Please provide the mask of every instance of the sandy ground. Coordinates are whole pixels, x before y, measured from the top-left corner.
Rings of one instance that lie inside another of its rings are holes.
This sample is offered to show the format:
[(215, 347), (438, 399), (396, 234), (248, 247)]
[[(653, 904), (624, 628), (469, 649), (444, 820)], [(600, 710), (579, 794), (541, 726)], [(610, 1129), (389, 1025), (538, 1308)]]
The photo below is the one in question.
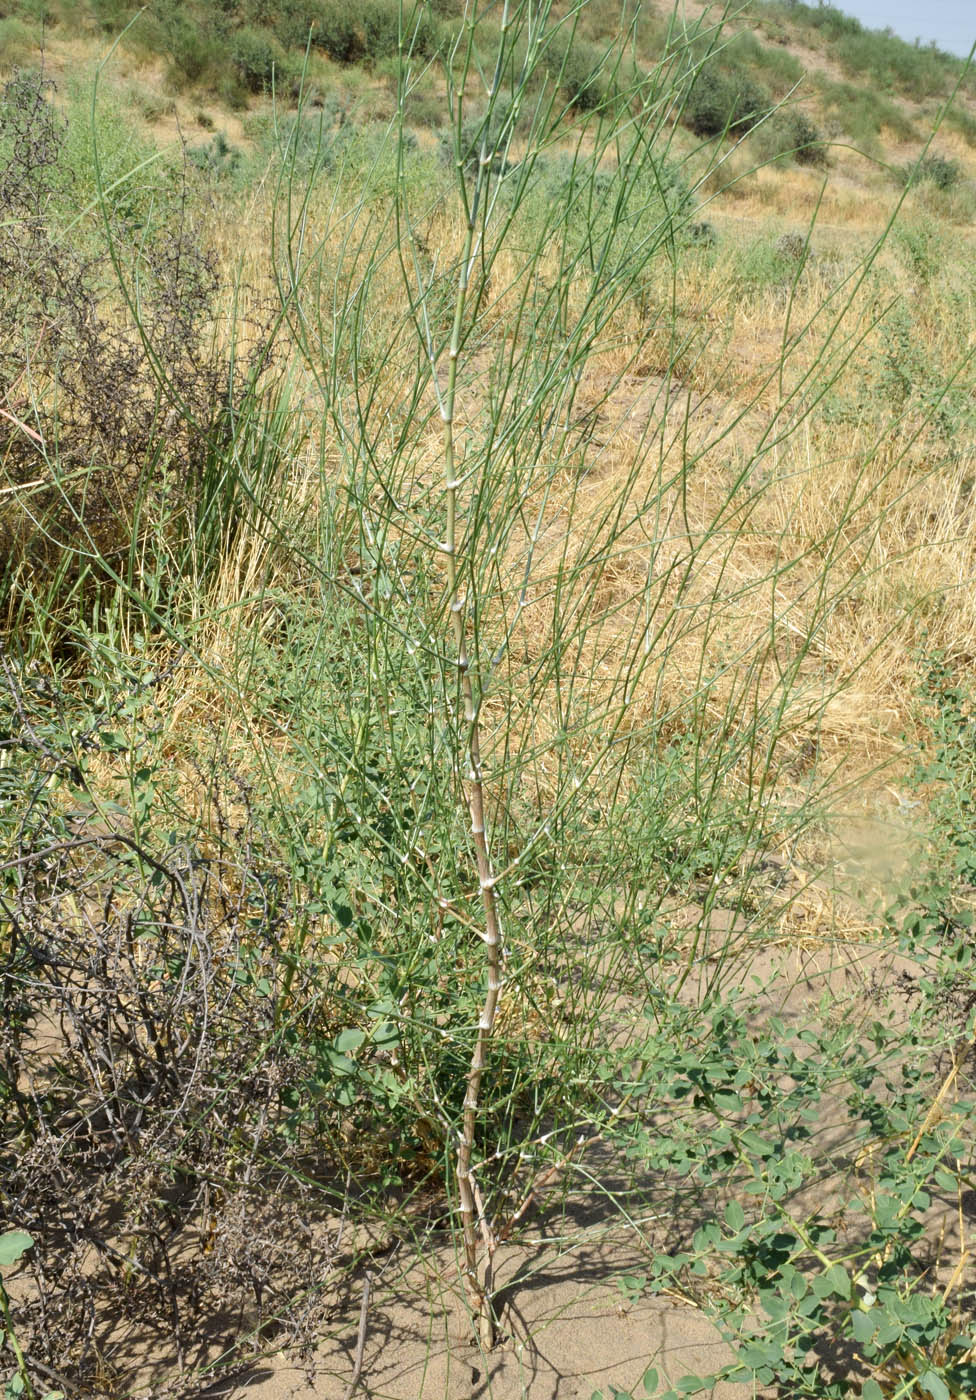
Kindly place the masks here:
[[(706, 1319), (692, 1308), (658, 1299), (628, 1304), (612, 1277), (638, 1261), (621, 1241), (603, 1250), (578, 1250), (559, 1257), (558, 1247), (549, 1246), (550, 1258), (533, 1261), (538, 1271), (502, 1302), (502, 1337), (493, 1352), (484, 1355), (472, 1342), (470, 1325), (461, 1298), (440, 1292), (443, 1283), (415, 1269), (403, 1277), (400, 1301), (382, 1303), (370, 1316), (358, 1395), (365, 1400), (550, 1400), (589, 1400), (595, 1391), (645, 1394), (641, 1381), (650, 1365), (672, 1380), (689, 1373), (710, 1373), (732, 1357)], [(231, 1400), (346, 1400), (352, 1375), (358, 1328), (352, 1315), (346, 1344), (337, 1342), (315, 1357), (312, 1376), (283, 1358), (272, 1358), (247, 1376), (214, 1388), (206, 1394)], [(742, 1388), (722, 1383), (712, 1392), (718, 1400), (741, 1400)]]
[[(650, 1185), (625, 1206), (643, 1198), (644, 1213), (622, 1226), (620, 1212), (569, 1205), (534, 1236), (498, 1253), (500, 1337), (496, 1348), (486, 1355), (476, 1347), (457, 1279), (457, 1260), (447, 1248), (418, 1259), (414, 1251), (380, 1262), (367, 1315), (357, 1396), (372, 1400), (589, 1400), (594, 1396), (645, 1395), (643, 1379), (650, 1366), (660, 1373), (655, 1393), (687, 1374), (708, 1375), (732, 1358), (708, 1320), (691, 1305), (666, 1298), (628, 1300), (617, 1282), (623, 1274), (647, 1272), (647, 1255), (639, 1243), (668, 1229), (666, 1197)], [(842, 943), (805, 949), (779, 947), (755, 953), (735, 971), (736, 981), (765, 989), (761, 1007), (801, 1030), (814, 1007), (844, 1008), (844, 1015), (872, 1017), (901, 972), (912, 971), (906, 960), (864, 944)], [(302, 1369), (284, 1356), (272, 1357), (206, 1393), (217, 1400), (349, 1400), (360, 1330), (360, 1299), (352, 1298), (330, 1328), (331, 1336)], [(721, 1384), (712, 1392), (717, 1400), (742, 1400), (743, 1387)], [(822, 1110), (832, 1118), (838, 1106), (825, 1103)], [(897, 994), (889, 1008), (897, 1016)]]

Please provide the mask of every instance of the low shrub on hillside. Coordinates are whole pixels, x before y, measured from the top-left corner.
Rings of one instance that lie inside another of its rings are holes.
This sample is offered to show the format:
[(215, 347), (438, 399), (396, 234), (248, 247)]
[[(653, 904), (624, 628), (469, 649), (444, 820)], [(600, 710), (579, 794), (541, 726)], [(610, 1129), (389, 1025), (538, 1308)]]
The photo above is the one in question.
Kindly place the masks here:
[(208, 142), (187, 149), (187, 158), (194, 167), (213, 179), (227, 179), (232, 177), (240, 170), (241, 160), (241, 152), (229, 143), (224, 132), (218, 131)]
[(967, 109), (956, 103), (947, 110), (944, 121), (948, 127), (958, 132), (970, 147), (976, 147), (976, 116)]
[(865, 30), (842, 37), (835, 46), (834, 51), (843, 68), (853, 76), (870, 82), (885, 91), (896, 92), (917, 101), (944, 94), (954, 79), (953, 69), (957, 62), (933, 47), (914, 46), (892, 34), (874, 30)]
[(702, 67), (696, 75), (683, 108), (682, 119), (695, 135), (707, 138), (721, 135), (725, 133), (742, 134), (755, 126), (769, 108), (770, 102), (768, 94), (739, 69), (723, 70), (712, 62)]
[(760, 156), (765, 162), (782, 158), (793, 159), (797, 164), (822, 168), (827, 162), (827, 148), (819, 128), (806, 112), (797, 108), (780, 112), (763, 125), (756, 138)]
[(962, 170), (958, 162), (953, 159), (937, 153), (929, 153), (906, 165), (900, 173), (901, 181), (906, 184), (925, 184), (930, 185), (941, 191), (949, 191), (958, 185), (962, 177)]
[(549, 61), (554, 78), (558, 73), (560, 89), (568, 104), (581, 112), (591, 111), (601, 106), (608, 96), (611, 86), (610, 77), (613, 67), (606, 44), (592, 43), (574, 34), (564, 36), (560, 34), (549, 50)]
[(372, 62), (393, 57), (403, 48), (417, 57), (429, 57), (435, 52), (439, 37), (439, 27), (427, 6), (401, 6), (398, 0), (368, 0), (361, 8), (364, 56)]
[(230, 55), (234, 70), (240, 82), (249, 92), (256, 93), (271, 91), (276, 80), (280, 83), (288, 67), (284, 49), (271, 32), (246, 26), (235, 33), (230, 44)]
[(360, 20), (362, 8), (351, 0), (336, 0), (323, 8), (321, 17), (316, 23), (312, 33), (312, 43), (338, 63), (352, 63), (362, 58), (364, 53), (364, 41)]

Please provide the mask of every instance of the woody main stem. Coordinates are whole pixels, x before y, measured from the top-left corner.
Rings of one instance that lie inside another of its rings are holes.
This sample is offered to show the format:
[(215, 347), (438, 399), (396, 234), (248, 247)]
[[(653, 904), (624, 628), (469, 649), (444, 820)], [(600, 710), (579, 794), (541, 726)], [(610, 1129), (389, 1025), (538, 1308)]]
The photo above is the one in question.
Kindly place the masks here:
[[(445, 558), (452, 630), (466, 730), (464, 787), (483, 907), (484, 927), (481, 936), (485, 946), (488, 982), (466, 1084), (461, 1132), (457, 1149), (456, 1168), (462, 1226), (465, 1290), (482, 1345), (487, 1349), (494, 1344), (494, 1322), (490, 1293), (490, 1272), (483, 1283), (478, 1270), (477, 1245), (479, 1221), (472, 1162), (480, 1088), (496, 1015), (501, 985), (502, 934), (494, 876), (487, 842), (483, 775), (481, 763), (479, 710), (480, 694), (476, 695), (477, 674), (473, 676), (468, 653), (464, 595), (459, 579), (457, 544), (457, 469), (454, 430), (458, 362), (468, 290), (479, 247), (478, 228), (479, 208), (491, 160), (484, 142), (473, 197), (467, 207), (467, 226), (449, 350), (447, 377), (443, 399), (446, 518), (445, 538), (440, 548)], [(482, 1218), (480, 1226), (488, 1235), (489, 1225)], [(491, 1240), (488, 1236), (489, 1264), (490, 1269)]]

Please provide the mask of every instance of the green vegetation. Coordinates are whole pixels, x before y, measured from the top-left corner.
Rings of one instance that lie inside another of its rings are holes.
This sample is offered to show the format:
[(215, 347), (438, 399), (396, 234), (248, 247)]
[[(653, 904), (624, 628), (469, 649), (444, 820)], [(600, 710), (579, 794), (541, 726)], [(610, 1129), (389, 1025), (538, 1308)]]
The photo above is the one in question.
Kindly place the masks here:
[(902, 108), (889, 99), (871, 89), (865, 90), (852, 84), (842, 83), (818, 77), (817, 86), (821, 103), (827, 119), (833, 118), (837, 128), (866, 150), (874, 152), (880, 150), (878, 139), (886, 129), (896, 138), (902, 140), (917, 138), (916, 129)]
[[(8, 68), (26, 60), (46, 35), (116, 36), (128, 25), (124, 44), (139, 56), (165, 59), (170, 89), (204, 91), (234, 109), (276, 89), (279, 99), (293, 102), (301, 76), (328, 89), (337, 65), (382, 74), (392, 82), (401, 41), (417, 59), (431, 59), (457, 39), (462, 9), (456, 0), (402, 8), (398, 0), (279, 0), (223, 0), (217, 5), (159, 0), (147, 9), (125, 0), (8, 0), (0, 25), (5, 38), (0, 51)], [(690, 57), (701, 71), (688, 100), (686, 121), (696, 135), (744, 132), (771, 103), (788, 98), (804, 81), (804, 66), (788, 48), (791, 37), (829, 47), (831, 57), (853, 81), (839, 82), (813, 71), (824, 112), (845, 136), (868, 148), (884, 127), (905, 140), (917, 134), (902, 104), (946, 99), (959, 82), (967, 93), (976, 90), (963, 62), (934, 48), (909, 44), (885, 31), (870, 30), (834, 6), (755, 0), (717, 37), (712, 25), (688, 44), (662, 15), (638, 8), (628, 21), (632, 38), (625, 85), (654, 68), (670, 50)], [(620, 15), (606, 0), (587, 0), (559, 23), (533, 70), (530, 86), (547, 70), (564, 72), (563, 92), (572, 106), (598, 106), (614, 91), (607, 65), (605, 35), (618, 32)], [(486, 15), (478, 27), (481, 60), (489, 64), (497, 21)], [(957, 103), (946, 119), (970, 139), (971, 111)], [(441, 124), (443, 112), (432, 107), (429, 125)]]
[[(753, 7), (756, 18), (765, 24), (772, 21), (782, 34), (785, 25), (806, 30), (829, 45), (830, 52), (850, 76), (871, 84), (877, 89), (919, 101), (927, 97), (947, 95), (965, 73), (966, 66), (964, 61), (931, 45), (911, 44), (888, 31), (870, 29), (832, 4), (809, 5), (799, 0), (759, 0)], [(973, 77), (969, 74), (964, 77), (968, 87), (972, 87)]]
[[(840, 230), (819, 218), (831, 174), (818, 122), (786, 97), (796, 62), (740, 35), (674, 29), (655, 60), (598, 40), (594, 19), (524, 2), (489, 11), (230, 1), (214, 8), (160, 4), (137, 20), (131, 41), (171, 59), (170, 79), (254, 110), (197, 120), (206, 138), (165, 152), (135, 130), (109, 69), (57, 92), (40, 71), (18, 70), (0, 92), (0, 1149), (0, 1302), (7, 1394), (194, 1395), (246, 1362), (347, 1334), (346, 1300), (384, 1306), (383, 1260), (413, 1252), (458, 1290), (483, 1353), (506, 1343), (502, 1306), (530, 1280), (535, 1251), (624, 1238), (641, 1259), (620, 1281), (625, 1299), (679, 1299), (708, 1316), (733, 1355), (714, 1375), (672, 1375), (648, 1356), (647, 1395), (695, 1395), (724, 1380), (806, 1398), (961, 1400), (976, 1384), (966, 1210), (972, 1183), (974, 694), (972, 265), (943, 205), (965, 186), (961, 164), (927, 150), (900, 184), (868, 167), (876, 226)], [(845, 876), (835, 850), (867, 798), (919, 812), (909, 873)], [(324, 61), (367, 64), (394, 88), (392, 119), (366, 121), (318, 83)], [(735, 197), (759, 200), (784, 180), (789, 222), (731, 223)], [(844, 963), (810, 973), (797, 949), (874, 966), (852, 994)], [(121, 0), (96, 0), (89, 17), (112, 36), (134, 12)], [(439, 137), (416, 132), (416, 102), (442, 104)], [(939, 1205), (956, 1254), (941, 1256), (926, 1221)], [(882, 98), (848, 119), (891, 129)], [(741, 138), (759, 173), (729, 168)]]
[(918, 182), (930, 184), (940, 191), (947, 192), (958, 185), (962, 177), (962, 172), (958, 163), (954, 160), (936, 153), (930, 153), (923, 156), (916, 162), (905, 169), (904, 176), (907, 183)]
[(828, 162), (828, 148), (824, 140), (822, 132), (805, 110), (784, 108), (771, 117), (763, 126), (757, 148), (764, 162), (786, 157), (805, 167), (825, 167)]
[(771, 100), (769, 94), (757, 86), (739, 68), (721, 69), (709, 64), (702, 67), (696, 75), (683, 111), (683, 117), (692, 132), (700, 138), (748, 132), (768, 112)]

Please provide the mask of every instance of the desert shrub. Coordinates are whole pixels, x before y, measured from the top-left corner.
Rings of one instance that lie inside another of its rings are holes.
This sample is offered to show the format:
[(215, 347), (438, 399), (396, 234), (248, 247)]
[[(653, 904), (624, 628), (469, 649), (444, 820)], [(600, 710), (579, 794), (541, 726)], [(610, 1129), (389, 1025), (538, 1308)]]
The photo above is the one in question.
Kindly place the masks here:
[[(731, 993), (710, 1019), (709, 1034), (683, 1052), (677, 1026), (673, 1052), (649, 1068), (667, 1104), (665, 1133), (643, 1125), (634, 1130), (630, 1150), (654, 1171), (687, 1181), (692, 1172), (705, 1191), (689, 1190), (686, 1204), (720, 1195), (724, 1201), (671, 1233), (667, 1247), (650, 1251), (644, 1269), (620, 1281), (631, 1302), (645, 1294), (684, 1297), (706, 1311), (734, 1358), (713, 1373), (685, 1375), (662, 1387), (656, 1368), (647, 1371), (641, 1394), (675, 1400), (678, 1396), (710, 1394), (723, 1380), (805, 1400), (914, 1393), (943, 1397), (972, 1388), (971, 1300), (958, 1274), (946, 1285), (935, 1270), (929, 1221), (934, 1200), (957, 1200), (970, 1171), (974, 1107), (968, 1084), (944, 1115), (931, 1112), (933, 1087), (946, 1079), (939, 1062), (952, 1036), (939, 1014), (945, 977), (931, 940), (908, 933), (901, 946), (915, 959), (916, 975), (874, 990), (876, 1015), (869, 1020), (818, 1022), (795, 1036), (783, 1017), (757, 1033), (752, 998)], [(815, 1104), (841, 1127), (830, 1147), (817, 1143)], [(869, 1152), (874, 1190), (862, 1190)], [(966, 1053), (958, 1042), (951, 1058)], [(851, 1158), (862, 1164), (852, 1176)], [(632, 1400), (614, 1389), (615, 1400)]]
[(697, 72), (682, 110), (682, 119), (695, 135), (708, 138), (726, 133), (743, 133), (756, 124), (769, 108), (769, 96), (739, 69), (724, 70), (710, 61)]
[(790, 19), (820, 31), (832, 42), (848, 37), (860, 35), (864, 30), (860, 21), (832, 4), (818, 4), (816, 7), (790, 0), (786, 13)]
[(91, 9), (100, 28), (105, 34), (116, 34), (122, 29), (131, 17), (133, 11), (133, 7), (128, 0), (91, 0)]
[(888, 31), (869, 29), (858, 20), (832, 4), (813, 5), (794, 0), (785, 5), (774, 0), (763, 0), (762, 9), (773, 13), (792, 28), (798, 26), (813, 30), (826, 40), (849, 73), (869, 78), (878, 86), (894, 90), (918, 100), (930, 95), (944, 94), (963, 72), (964, 62), (934, 45), (923, 46), (906, 41)]
[[(100, 1394), (123, 1394), (140, 1345), (153, 1352), (228, 1306), (238, 1314), (238, 1328), (307, 1328), (309, 1313), (286, 1302), (330, 1275), (329, 1236), (313, 1229), (323, 1216), (327, 1192), (294, 1187), (320, 1130), (341, 1143), (339, 1124), (313, 1088), (316, 1074), (341, 1087), (346, 1009), (336, 982), (292, 963), (278, 941), (288, 869), (243, 780), (202, 744), (196, 758), (212, 796), (209, 831), (181, 810), (150, 750), (159, 716), (143, 658), (114, 657), (103, 636), (89, 635), (86, 644), (119, 689), (67, 694), (51, 673), (24, 678), (7, 666), (0, 683), (4, 864), (0, 873), (0, 1001), (4, 1018), (0, 1107), (4, 1172), (0, 1208), (33, 1235), (36, 1293), (19, 1309), (18, 1326), (36, 1377), (45, 1366)], [(96, 837), (57, 798), (85, 807), (89, 762), (112, 765), (133, 806)], [(90, 1338), (93, 1322), (111, 1312), (126, 1320), (107, 1352)], [(185, 1258), (179, 1241), (199, 1230), (211, 1243)], [(77, 896), (102, 881), (112, 896), (101, 906)], [(151, 834), (152, 815), (164, 812), (169, 837)], [(40, 780), (51, 800), (23, 802)], [(38, 1035), (49, 1019), (53, 1032), (37, 1055)]]
[(827, 164), (827, 151), (821, 131), (807, 113), (797, 109), (780, 112), (764, 124), (755, 138), (761, 158), (766, 162), (783, 157), (791, 158), (799, 165), (822, 167)]
[(395, 56), (400, 52), (401, 28), (404, 48), (419, 57), (429, 57), (435, 52), (439, 38), (439, 27), (428, 7), (422, 6), (412, 9), (408, 6), (401, 7), (397, 0), (369, 0), (360, 10), (365, 57), (373, 62)]
[(688, 225), (686, 234), (689, 244), (707, 250), (717, 248), (719, 239), (717, 232), (713, 225), (707, 221), (698, 221)]
[[(67, 117), (58, 162), (71, 191), (71, 205), (60, 211), (51, 209), (51, 218), (74, 217), (83, 209), (96, 216), (100, 202), (110, 213), (113, 220), (132, 229), (146, 226), (152, 218), (162, 219), (175, 209), (174, 192), (179, 183), (178, 164), (173, 156), (164, 157), (127, 117), (124, 94), (103, 85), (92, 115), (93, 81), (76, 77), (67, 83), (65, 108)], [(97, 218), (89, 217), (88, 228), (100, 222)]]
[(158, 122), (162, 117), (174, 115), (176, 111), (176, 105), (173, 99), (154, 92), (148, 89), (141, 88), (132, 94), (132, 100), (143, 117), (150, 123)]
[(208, 34), (189, 18), (175, 10), (167, 15), (165, 23), (160, 26), (158, 44), (168, 60), (170, 80), (177, 86), (200, 83), (209, 75), (219, 70), (226, 61), (227, 55), (225, 47), (214, 37)]
[(230, 55), (234, 70), (240, 82), (249, 92), (258, 93), (271, 90), (276, 80), (279, 84), (286, 74), (288, 66), (284, 49), (269, 31), (248, 27), (238, 30), (232, 37), (230, 43)]
[(567, 212), (567, 224), (571, 237), (602, 251), (604, 238), (608, 255), (612, 262), (615, 251), (623, 251), (644, 232), (649, 238), (682, 236), (693, 211), (693, 201), (683, 172), (676, 163), (650, 161), (629, 189), (626, 208), (615, 207), (621, 186), (618, 172), (611, 168), (596, 171), (578, 166), (568, 155), (540, 158), (534, 171), (526, 218), (531, 219), (534, 212), (541, 219), (546, 208), (563, 207)]
[(439, 130), (443, 128), (449, 120), (445, 112), (442, 97), (435, 91), (425, 92), (417, 90), (411, 93), (407, 108), (409, 120), (416, 126)]
[(196, 168), (211, 178), (220, 179), (232, 178), (241, 167), (241, 152), (231, 145), (223, 132), (217, 132), (208, 143), (188, 148), (187, 159)]
[[(261, 159), (276, 169), (290, 171), (304, 180), (313, 181), (322, 173), (340, 171), (348, 179), (371, 177), (378, 192), (383, 188), (387, 193), (396, 176), (396, 164), (387, 126), (379, 121), (361, 125), (349, 119), (345, 109), (336, 102), (326, 102), (320, 109), (282, 115), (274, 119), (261, 115), (248, 122), (248, 129), (258, 145)], [(434, 190), (441, 178), (436, 155), (421, 152), (415, 136), (405, 132), (403, 146), (403, 176), (408, 181), (419, 181)]]
[[(951, 441), (961, 433), (971, 433), (974, 419), (972, 396), (964, 383), (952, 382), (939, 360), (926, 345), (910, 304), (900, 301), (890, 308), (878, 327), (878, 345), (872, 357), (875, 396), (897, 413), (910, 415), (915, 421), (925, 417), (945, 441)], [(938, 240), (929, 236), (925, 224), (906, 225), (896, 242), (909, 273), (920, 287), (929, 287), (942, 267), (942, 251)], [(947, 323), (952, 314), (951, 300), (947, 295), (944, 307)]]
[[(928, 286), (937, 276), (943, 264), (944, 250), (940, 231), (927, 222), (919, 219), (911, 220), (905, 219), (896, 231), (893, 243), (907, 271), (919, 285)], [(910, 309), (898, 306), (895, 310), (896, 320), (903, 317), (911, 318)], [(916, 345), (916, 351), (920, 356), (926, 353), (922, 345)]]
[(927, 184), (943, 192), (948, 192), (958, 185), (962, 177), (962, 171), (958, 162), (953, 159), (937, 153), (928, 153), (905, 167), (900, 173), (902, 182), (909, 184)]
[(459, 158), (463, 168), (470, 174), (476, 170), (483, 144), (493, 155), (493, 171), (500, 175), (511, 167), (505, 152), (514, 132), (515, 115), (506, 104), (497, 102), (487, 114), (468, 117), (462, 122), (460, 131), (446, 130), (440, 135), (439, 154), (446, 165), (453, 165)]
[(807, 261), (804, 253), (805, 239), (795, 234), (788, 234), (776, 240), (765, 236), (737, 248), (733, 258), (733, 274), (739, 286), (746, 292), (755, 293), (770, 290), (781, 292), (791, 284)]
[(841, 64), (848, 72), (871, 82), (886, 91), (894, 91), (918, 101), (944, 93), (961, 65), (934, 47), (915, 46), (891, 34), (873, 30), (864, 30), (840, 38), (833, 49)]
[(782, 234), (776, 241), (775, 245), (776, 253), (781, 257), (798, 265), (805, 263), (812, 255), (806, 235), (794, 231)]
[[(15, 587), (25, 558), (31, 556), (35, 582), (65, 565), (67, 540), (87, 539), (95, 557), (112, 559), (131, 545), (133, 525), (149, 493), (167, 506), (174, 543), (191, 525), (212, 470), (215, 444), (231, 432), (225, 412), (250, 371), (243, 362), (234, 371), (216, 348), (212, 333), (220, 284), (213, 261), (178, 218), (179, 189), (159, 201), (160, 225), (147, 218), (153, 190), (143, 181), (137, 199), (122, 198), (124, 180), (89, 217), (90, 228), (76, 225), (71, 242), (61, 236), (58, 218), (75, 214), (88, 200), (94, 176), (78, 162), (92, 135), (74, 135), (48, 99), (49, 87), (38, 74), (18, 74), (0, 94), (0, 304), (11, 333), (0, 348), (0, 385), (16, 420), (0, 419), (6, 476), (16, 490), (4, 509), (1, 542), (4, 592)], [(114, 270), (98, 233), (102, 217), (109, 222), (117, 259), (139, 249), (139, 324), (135, 323), (123, 296), (108, 294)], [(20, 496), (18, 484), (36, 478), (43, 461), (45, 486)], [(211, 526), (217, 528), (221, 507), (211, 500)], [(75, 557), (75, 566), (90, 574), (92, 564)]]
[(584, 39), (574, 31), (564, 37), (561, 32), (550, 46), (547, 57), (554, 76), (558, 73), (560, 89), (568, 104), (581, 112), (594, 110), (604, 103), (608, 95), (614, 64), (606, 44), (600, 45)]
[(365, 50), (361, 19), (362, 9), (350, 0), (334, 0), (322, 7), (321, 15), (316, 21), (312, 37), (313, 44), (338, 63), (349, 63), (357, 61), (363, 57)]
[[(467, 1301), (486, 1349), (495, 1339), (496, 1247), (540, 1239), (531, 1210), (552, 1210), (562, 1249), (611, 1207), (639, 1229), (648, 1269), (630, 1291), (679, 1292), (713, 1315), (737, 1350), (728, 1379), (819, 1400), (861, 1388), (861, 1374), (834, 1381), (818, 1361), (838, 1341), (895, 1390), (908, 1357), (929, 1396), (972, 1389), (950, 1348), (942, 1279), (916, 1257), (932, 1192), (971, 1181), (972, 1105), (928, 1117), (925, 1076), (948, 1042), (925, 996), (900, 1040), (891, 999), (793, 1008), (792, 986), (775, 986), (775, 1007), (727, 989), (742, 955), (799, 926), (787, 860), (831, 793), (814, 759), (831, 705), (875, 654), (873, 640), (847, 658), (831, 643), (880, 576), (873, 562), (887, 483), (906, 499), (905, 456), (848, 443), (843, 492), (827, 492), (815, 410), (850, 350), (843, 310), (821, 340), (788, 336), (728, 417), (682, 370), (687, 321), (714, 337), (700, 253), (685, 272), (694, 211), (671, 122), (681, 92), (657, 92), (643, 114), (579, 113), (577, 156), (555, 156), (542, 76), (516, 90), (531, 123), (517, 164), (507, 158), (508, 92), (493, 91), (484, 114), (485, 161), (438, 164), (394, 127), (355, 128), (327, 110), (259, 127), (277, 160), (273, 255), (297, 408), (254, 387), (264, 359), (244, 365), (221, 319), (216, 268), (178, 218), (134, 231), (107, 209), (116, 258), (62, 251), (44, 219), (72, 199), (58, 116), (38, 86), (8, 113), (0, 194), (0, 296), (15, 334), (0, 344), (5, 513), (23, 537), (7, 596), (31, 589), (30, 665), (2, 657), (0, 680), (0, 1066), (4, 1211), (36, 1237), (37, 1288), (16, 1301), (30, 1357), (84, 1394), (198, 1394), (218, 1377), (182, 1345), (218, 1324), (223, 1348), (277, 1349), (289, 1331), (308, 1360), (317, 1323), (353, 1290), (343, 1247), (366, 1268), (412, 1237), (463, 1253)], [(752, 285), (796, 281), (804, 249), (765, 239)], [(481, 58), (473, 43), (446, 58), (458, 94)], [(498, 31), (497, 71), (518, 74), (519, 36)], [(789, 504), (808, 488), (831, 510), (811, 527)], [(264, 0), (236, 17), (268, 25)], [(300, 414), (321, 434), (306, 451)], [(326, 159), (338, 178), (313, 187)]]
[(19, 18), (29, 24), (35, 23), (53, 27), (64, 21), (67, 17), (64, 7), (55, 0), (12, 0), (3, 6), (4, 17)]
[(950, 106), (945, 116), (945, 122), (948, 127), (957, 131), (970, 147), (976, 147), (976, 117), (966, 108), (957, 103)]
[(976, 709), (971, 679), (964, 667), (941, 652), (924, 656), (924, 671), (918, 697), (921, 736), (909, 782), (912, 791), (926, 796), (932, 857), (890, 913), (893, 923), (909, 918), (916, 932), (933, 935), (947, 949), (958, 949), (960, 940), (971, 956), (956, 955), (961, 977), (950, 986), (953, 1023), (964, 1023), (976, 1002), (976, 990), (966, 973), (976, 952), (970, 906), (976, 885)]
[(258, 26), (271, 28), (277, 40), (286, 50), (299, 52), (305, 49), (311, 36), (312, 43), (316, 43), (316, 34), (322, 26), (328, 24), (333, 6), (325, 0), (285, 0), (277, 5), (253, 7), (251, 13), (251, 22)]

